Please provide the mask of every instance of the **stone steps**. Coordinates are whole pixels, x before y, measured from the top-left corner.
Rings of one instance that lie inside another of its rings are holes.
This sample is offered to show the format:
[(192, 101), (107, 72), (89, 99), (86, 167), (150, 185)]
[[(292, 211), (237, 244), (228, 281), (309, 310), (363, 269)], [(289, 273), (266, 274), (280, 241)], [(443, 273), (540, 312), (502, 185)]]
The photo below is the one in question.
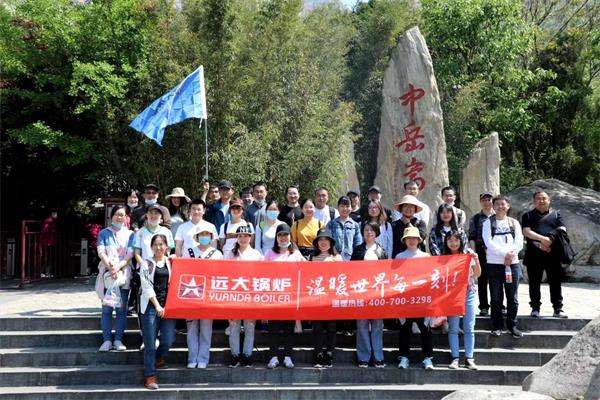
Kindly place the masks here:
[[(143, 352), (137, 349), (129, 349), (123, 352), (112, 351), (103, 353), (98, 352), (96, 348), (34, 348), (0, 349), (0, 367), (86, 366), (99, 365), (143, 365)], [(538, 367), (546, 363), (560, 351), (559, 349), (502, 349), (498, 348), (486, 349), (477, 348), (476, 353), (476, 360), (478, 365), (500, 365), (509, 366), (514, 364), (516, 357), (519, 361), (519, 365), (526, 366)], [(341, 348), (337, 347), (334, 357), (335, 363), (352, 364), (356, 362), (356, 355), (355, 348)], [(230, 359), (229, 347), (219, 348), (213, 347), (210, 356), (211, 364), (218, 365), (227, 365)], [(187, 347), (171, 348), (167, 361), (171, 364), (180, 364), (183, 368), (187, 363)], [(310, 364), (314, 353), (311, 348), (294, 348), (294, 362)], [(436, 348), (433, 355), (435, 361), (439, 366), (450, 362), (450, 351), (446, 348)], [(267, 364), (269, 355), (267, 347), (258, 347), (253, 354), (253, 359), (256, 365)], [(388, 365), (397, 365), (398, 348), (385, 348), (384, 353), (385, 360)], [(420, 362), (418, 347), (413, 347), (413, 355), (410, 362), (416, 363)]]
[[(229, 368), (222, 366), (212, 366), (204, 370), (183, 368), (179, 365), (161, 369), (158, 373), (160, 383), (170, 384), (189, 384), (208, 383), (229, 384), (256, 383), (273, 385), (298, 383), (319, 385), (320, 384), (340, 385), (355, 384), (388, 384), (392, 382), (396, 384), (465, 384), (469, 383), (499, 385), (519, 385), (527, 375), (534, 371), (536, 367), (508, 366), (482, 366), (477, 372), (462, 368), (455, 370), (439, 367), (432, 371), (427, 371), (415, 365), (406, 370), (400, 370), (395, 365), (380, 369), (372, 368), (362, 369), (352, 365), (337, 365), (329, 369), (314, 368), (308, 364), (299, 364), (293, 369), (279, 368), (272, 370), (268, 369), (263, 365), (250, 368)], [(138, 365), (105, 365), (103, 366), (68, 367), (28, 367), (0, 368), (0, 387), (31, 386), (96, 385), (107, 383), (114, 385), (124, 385), (143, 381), (143, 369)]]
[[(118, 398), (137, 400), (183, 400), (203, 398), (214, 400), (254, 400), (258, 399), (271, 400), (375, 400), (437, 400), (454, 391), (472, 387), (472, 384), (435, 384), (421, 385), (415, 384), (345, 385), (342, 390), (339, 385), (319, 385), (316, 391), (314, 385), (308, 384), (281, 385), (243, 384), (224, 385), (214, 384), (190, 384), (186, 385), (161, 383), (158, 391), (149, 391), (139, 385), (126, 385), (114, 386), (110, 385), (61, 387), (51, 386), (20, 388), (4, 388), (0, 395), (0, 400), (87, 400), (92, 399), (111, 400)], [(520, 386), (502, 385), (504, 386), (486, 386), (486, 388), (518, 392), (522, 390)]]
[[(95, 330), (100, 329), (100, 316), (99, 315), (81, 316), (39, 317), (0, 317), (0, 331), (25, 331), (58, 330), (64, 331), (71, 330)], [(577, 331), (583, 328), (590, 320), (588, 319), (561, 319), (549, 317), (539, 318), (534, 318), (523, 316), (519, 318), (519, 326), (523, 331), (544, 330), (560, 330)], [(491, 330), (491, 320), (487, 317), (477, 317), (476, 322), (476, 329), (485, 330)], [(136, 317), (128, 317), (127, 322), (127, 329), (134, 330), (138, 328)], [(226, 321), (214, 321), (214, 329), (223, 329), (227, 325)], [(309, 323), (304, 322), (305, 327), (309, 327)]]
[(157, 373), (161, 390), (154, 392), (143, 388), (143, 353), (138, 350), (141, 340), (135, 318), (129, 318), (124, 343), (129, 347), (128, 351), (99, 353), (97, 349), (102, 341), (98, 315), (65, 317), (0, 317), (0, 399), (187, 399), (203, 397), (214, 399), (379, 399), (440, 399), (453, 391), (471, 386), (503, 388), (519, 391), (521, 383), (526, 376), (555, 356), (588, 321), (581, 319), (565, 320), (550, 318), (541, 319), (521, 318), (520, 326), (526, 333), (522, 339), (515, 339), (507, 333), (499, 337), (489, 336), (491, 326), (488, 318), (477, 318), (475, 358), (481, 370), (471, 371), (464, 368), (450, 370), (446, 367), (450, 359), (447, 336), (434, 329), (434, 371), (425, 371), (420, 366), (419, 335), (413, 335), (411, 365), (407, 371), (397, 369), (398, 331), (392, 328), (384, 331), (384, 355), (388, 367), (360, 369), (355, 365), (355, 337), (338, 334), (334, 367), (329, 369), (312, 368), (311, 329), (295, 336), (294, 360), (297, 367), (290, 371), (282, 367), (270, 371), (265, 366), (269, 356), (267, 346), (268, 334), (256, 331), (254, 365), (250, 368), (228, 368), (229, 354), (228, 338), (224, 333), (225, 321), (215, 321), (210, 366), (206, 369), (187, 369), (186, 336), (180, 332), (168, 357), (169, 367)]
[[(0, 331), (0, 348), (60, 347), (71, 347), (75, 346), (92, 347), (99, 347), (102, 343), (102, 338), (99, 330), (87, 330), (75, 331)], [(534, 331), (526, 333), (521, 339), (515, 339), (506, 332), (499, 337), (492, 337), (487, 330), (475, 330), (476, 347), (481, 348), (563, 348), (576, 332), (572, 331)], [(141, 336), (138, 331), (126, 331), (123, 340), (124, 344), (129, 347), (138, 347), (142, 344)], [(384, 330), (383, 341), (385, 347), (398, 347), (399, 336), (397, 331)], [(213, 331), (212, 345), (216, 347), (228, 347), (228, 338), (223, 331)], [(295, 339), (295, 345), (302, 347), (311, 347), (311, 331), (305, 330), (303, 334), (297, 335)], [(433, 332), (433, 345), (439, 347), (448, 345), (448, 336), (438, 331)], [(355, 336), (350, 337), (338, 335), (337, 345), (341, 347), (355, 347)], [(255, 344), (260, 347), (268, 345), (268, 333), (256, 332), (255, 337)], [(175, 340), (174, 347), (186, 347), (186, 336), (178, 333)], [(412, 343), (418, 343), (419, 335), (413, 335)]]

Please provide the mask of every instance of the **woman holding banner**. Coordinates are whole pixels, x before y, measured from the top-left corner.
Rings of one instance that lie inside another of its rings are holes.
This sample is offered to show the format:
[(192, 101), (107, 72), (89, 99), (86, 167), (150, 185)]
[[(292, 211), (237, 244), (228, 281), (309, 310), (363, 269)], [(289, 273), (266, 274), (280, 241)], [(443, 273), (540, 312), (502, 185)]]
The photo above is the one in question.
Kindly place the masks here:
[[(295, 321), (275, 321), (271, 320), (269, 323), (269, 340), (271, 357), (267, 367), (274, 370), (279, 364), (279, 347), (284, 346), (283, 359), (283, 363), (286, 368), (294, 368), (294, 364), (292, 360), (292, 356), (294, 335), (293, 336)], [(305, 261), (304, 257), (299, 251), (296, 246), (291, 240), (290, 228), (285, 222), (277, 226), (276, 233), (276, 241), (272, 247), (265, 256), (265, 261), (280, 261), (284, 262), (291, 261)]]
[[(385, 368), (383, 352), (383, 330), (384, 326), (383, 319), (366, 319), (356, 321), (357, 327), (357, 349), (358, 367), (363, 368), (367, 368), (372, 357), (373, 365), (377, 368)], [(386, 250), (375, 240), (381, 235), (379, 223), (370, 221), (363, 224), (362, 233), (364, 242), (354, 249), (351, 260), (382, 260), (387, 258)], [(371, 215), (371, 207), (374, 201), (369, 202), (369, 215)], [(386, 220), (385, 223), (389, 224)]]
[[(333, 366), (333, 359), (336, 342), (337, 320), (331, 320), (325, 321), (319, 320), (312, 321), (312, 337), (314, 348), (314, 367), (319, 368), (325, 367), (328, 368)], [(314, 254), (310, 260), (313, 261), (343, 261), (342, 256), (337, 253), (335, 246), (336, 242), (328, 231), (319, 231), (313, 243), (315, 250)], [(323, 353), (323, 340), (325, 336), (326, 341), (326, 349)], [(323, 331), (325, 328), (327, 332), (326, 336)]]
[[(242, 327), (242, 320), (230, 320), (230, 326), (229, 340), (231, 355), (231, 360), (229, 367), (234, 368), (242, 365), (248, 367), (252, 367), (252, 353), (254, 346), (255, 320), (243, 320), (244, 332), (244, 341), (242, 353), (240, 355), (240, 334)], [(238, 226), (235, 234), (237, 237), (236, 242), (232, 250), (225, 254), (225, 259), (231, 260), (252, 261), (262, 261), (264, 256), (250, 245), (253, 233), (252, 225), (246, 225)]]
[[(142, 261), (140, 268), (140, 274), (142, 291), (140, 299), (140, 311), (142, 315), (144, 350), (145, 387), (152, 390), (159, 389), (155, 375), (155, 369), (165, 368), (165, 358), (175, 337), (175, 320), (164, 318), (165, 306), (171, 273), (171, 267), (166, 254), (169, 247), (167, 237), (162, 234), (156, 234), (151, 239), (150, 245), (153, 252), (153, 257)], [(155, 341), (160, 331), (161, 340), (157, 350), (155, 346)]]
[[(473, 355), (474, 351), (474, 330), (476, 314), (477, 279), (481, 274), (481, 269), (477, 253), (469, 249), (465, 249), (463, 239), (463, 233), (456, 230), (452, 230), (445, 236), (444, 247), (444, 255), (471, 253), (472, 259), (465, 302), (465, 313), (463, 317), (464, 342), (465, 362), (465, 367), (472, 370), (477, 370), (478, 368), (474, 361)], [(448, 316), (449, 328), (449, 344), (451, 352), (452, 360), (449, 366), (450, 369), (458, 369), (459, 365), (459, 328), (460, 316)]]

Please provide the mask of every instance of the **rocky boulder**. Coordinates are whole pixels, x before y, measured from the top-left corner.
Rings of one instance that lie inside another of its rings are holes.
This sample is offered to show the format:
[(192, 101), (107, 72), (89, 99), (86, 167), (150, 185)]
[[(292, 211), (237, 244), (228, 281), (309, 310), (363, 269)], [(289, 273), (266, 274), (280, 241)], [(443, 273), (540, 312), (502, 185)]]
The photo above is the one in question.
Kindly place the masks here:
[[(596, 370), (600, 364), (600, 316), (592, 321), (574, 336), (564, 349), (545, 365), (528, 376), (524, 381), (522, 386), (524, 390), (547, 395), (557, 399), (570, 399), (583, 398), (587, 392), (598, 394), (598, 382), (593, 381), (593, 377), (599, 375)], [(599, 398), (587, 397), (595, 400)]]
[(464, 389), (452, 393), (444, 397), (443, 400), (554, 400), (550, 397), (536, 393), (512, 391), (503, 391), (488, 389)]
[(511, 216), (520, 219), (523, 213), (533, 208), (533, 193), (540, 190), (547, 192), (551, 199), (551, 208), (559, 211), (567, 228), (572, 246), (577, 254), (568, 271), (569, 276), (576, 280), (600, 282), (600, 192), (571, 185), (555, 179), (534, 181), (531, 185), (519, 188), (507, 195), (511, 200)]
[(419, 199), (434, 209), (441, 201), (440, 189), (448, 184), (448, 171), (442, 113), (439, 94), (434, 74), (432, 61), (424, 38), (417, 27), (412, 27), (400, 37), (384, 75), (381, 123), (375, 184), (381, 188), (384, 203), (392, 204), (400, 200), (404, 193), (403, 184), (409, 180), (415, 180), (421, 189)]
[(356, 169), (356, 165), (354, 153), (354, 144), (350, 141), (346, 147), (346, 154), (343, 160), (343, 166), (344, 172), (340, 186), (338, 189), (338, 195), (336, 198), (346, 194), (351, 188), (356, 190), (360, 188), (359, 182)]
[(495, 195), (500, 194), (500, 151), (498, 133), (494, 132), (478, 142), (473, 149), (461, 174), (460, 181), (460, 187), (461, 207), (466, 214), (468, 219), (480, 211), (479, 196), (481, 193), (487, 191)]

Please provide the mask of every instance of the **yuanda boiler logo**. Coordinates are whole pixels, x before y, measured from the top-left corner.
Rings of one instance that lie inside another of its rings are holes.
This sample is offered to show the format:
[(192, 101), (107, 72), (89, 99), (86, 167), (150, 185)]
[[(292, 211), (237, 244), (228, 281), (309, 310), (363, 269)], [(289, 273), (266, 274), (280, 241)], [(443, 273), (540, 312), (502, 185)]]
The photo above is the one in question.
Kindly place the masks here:
[(206, 278), (202, 275), (194, 275), (184, 274), (180, 276), (178, 296), (179, 299), (190, 300), (204, 300)]

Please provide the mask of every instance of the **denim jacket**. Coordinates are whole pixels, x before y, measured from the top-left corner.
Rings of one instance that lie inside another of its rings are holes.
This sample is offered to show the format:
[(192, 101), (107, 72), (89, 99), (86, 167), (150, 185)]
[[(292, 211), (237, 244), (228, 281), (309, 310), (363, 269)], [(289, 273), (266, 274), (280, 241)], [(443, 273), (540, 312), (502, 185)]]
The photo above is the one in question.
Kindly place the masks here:
[(336, 250), (346, 259), (350, 259), (351, 256), (355, 247), (363, 243), (363, 239), (360, 230), (360, 225), (350, 218), (344, 222), (338, 217), (328, 223), (326, 227), (336, 242)]

